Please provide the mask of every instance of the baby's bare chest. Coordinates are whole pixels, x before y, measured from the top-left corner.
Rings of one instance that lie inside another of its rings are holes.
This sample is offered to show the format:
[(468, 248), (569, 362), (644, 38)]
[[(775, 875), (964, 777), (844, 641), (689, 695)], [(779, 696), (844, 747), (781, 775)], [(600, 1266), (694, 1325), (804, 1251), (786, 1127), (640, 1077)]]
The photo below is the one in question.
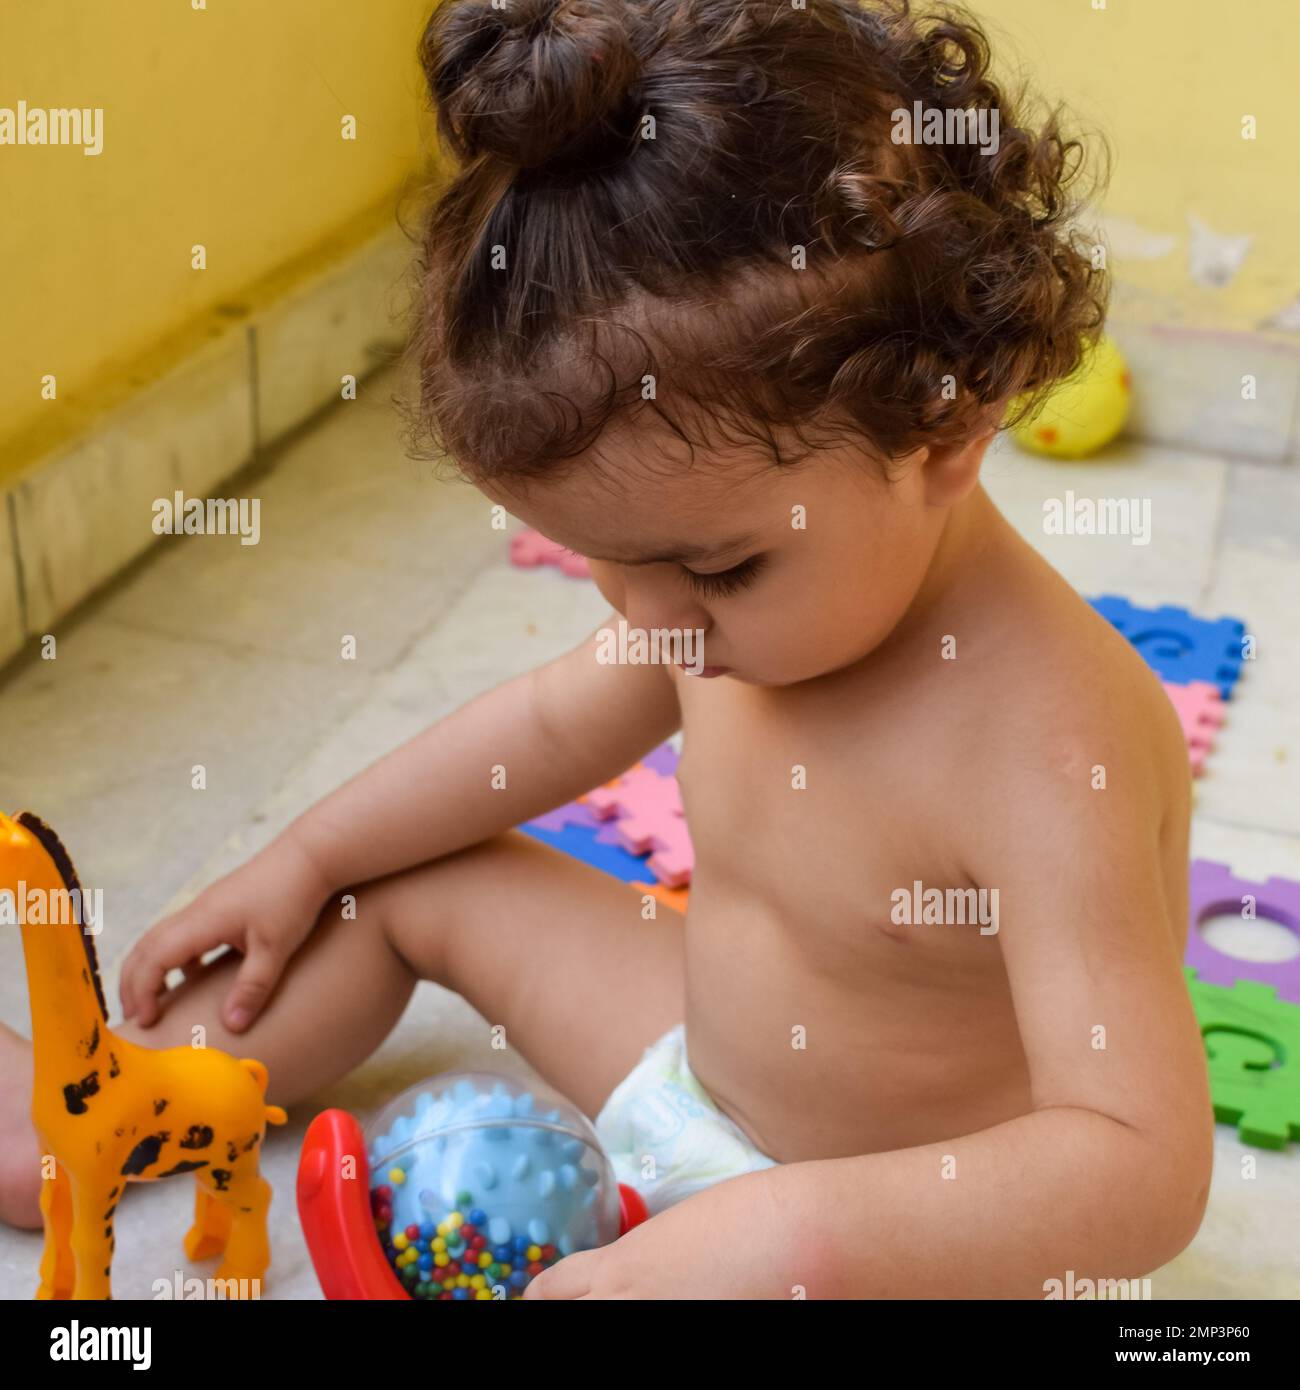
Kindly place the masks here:
[(678, 772), (697, 858), (686, 928), (687, 1019), (693, 1066), (705, 1087), (768, 1151), (792, 1158), (895, 1147), (973, 1128), (1019, 1111), (1022, 1061), (998, 938), (975, 921), (943, 923), (924, 912), (924, 889), (968, 887), (953, 826), (955, 793), (940, 797), (947, 774), (907, 713), (869, 706), (841, 718), (817, 702), (789, 701), (741, 688), (684, 701), (684, 755)]
[(876, 951), (906, 944), (909, 952), (937, 947), (947, 956), (962, 943), (907, 931), (918, 887), (945, 890), (969, 887), (962, 869), (962, 846), (954, 828), (953, 804), (962, 799), (960, 768), (943, 766), (948, 755), (941, 740), (924, 738), (925, 721), (890, 702), (807, 699), (732, 684), (730, 690), (706, 690), (684, 701), (684, 747), (678, 775), (696, 857), (695, 899), (701, 909), (732, 914), (747, 902), (766, 919), (790, 925), (802, 951), (835, 966), (869, 961)]

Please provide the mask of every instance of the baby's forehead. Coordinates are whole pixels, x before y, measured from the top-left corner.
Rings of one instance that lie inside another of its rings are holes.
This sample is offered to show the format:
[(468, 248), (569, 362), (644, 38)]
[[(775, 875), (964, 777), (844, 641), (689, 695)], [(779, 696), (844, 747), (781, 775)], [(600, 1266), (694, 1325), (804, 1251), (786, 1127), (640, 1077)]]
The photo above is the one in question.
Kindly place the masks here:
[(574, 469), (549, 480), (531, 480), (524, 488), (488, 486), (483, 490), (508, 511), (553, 540), (590, 558), (629, 565), (668, 563), (690, 565), (730, 556), (738, 559), (760, 542), (774, 508), (765, 501), (767, 490), (758, 478), (742, 486), (736, 477), (723, 484), (703, 467), (687, 473), (659, 469), (630, 471), (615, 476), (602, 469), (599, 476)]
[(558, 544), (591, 558), (632, 565), (664, 562), (722, 568), (774, 543), (778, 534), (789, 530), (795, 504), (805, 513), (852, 504), (844, 489), (851, 478), (859, 487), (878, 472), (859, 441), (845, 437), (822, 441), (785, 466), (775, 463), (770, 450), (740, 440), (716, 450), (708, 442), (689, 448), (679, 439), (668, 442), (660, 430), (630, 428), (605, 432), (585, 453), (546, 473), (525, 478), (498, 478), (479, 485), (492, 500)]

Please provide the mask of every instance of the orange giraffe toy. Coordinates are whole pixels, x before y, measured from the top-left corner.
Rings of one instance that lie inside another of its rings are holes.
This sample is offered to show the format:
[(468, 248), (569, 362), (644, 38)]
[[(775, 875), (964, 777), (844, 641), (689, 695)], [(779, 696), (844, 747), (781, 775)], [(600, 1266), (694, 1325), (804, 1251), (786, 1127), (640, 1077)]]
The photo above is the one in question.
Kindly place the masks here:
[(270, 1261), (266, 1224), (272, 1189), (259, 1173), (258, 1154), (267, 1123), (284, 1123), (285, 1111), (265, 1104), (266, 1070), (260, 1063), (203, 1047), (143, 1048), (110, 1031), (92, 935), (81, 927), (82, 912), (59, 911), (59, 905), (82, 902), (79, 884), (69, 856), (52, 830), (27, 812), (11, 819), (0, 813), (0, 899), (11, 892), (22, 931), (29, 987), (35, 1074), (32, 1115), (43, 1155), (54, 1159), (54, 1172), (43, 1184), (41, 1200), (45, 1237), (37, 1299), (110, 1299), (114, 1212), (126, 1185), (191, 1172), (196, 1180), (195, 1220), (183, 1243), (191, 1261), (225, 1253), (215, 1277), (241, 1293), (257, 1287)]

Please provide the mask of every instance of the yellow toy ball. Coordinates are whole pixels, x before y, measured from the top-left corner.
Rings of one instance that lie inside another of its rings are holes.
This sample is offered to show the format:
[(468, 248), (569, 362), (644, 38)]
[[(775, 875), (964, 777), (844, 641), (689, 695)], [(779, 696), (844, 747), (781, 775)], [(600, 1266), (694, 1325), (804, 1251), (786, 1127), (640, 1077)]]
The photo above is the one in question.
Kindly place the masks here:
[(1013, 428), (1012, 436), (1022, 448), (1045, 456), (1063, 459), (1081, 459), (1095, 452), (1117, 436), (1127, 420), (1131, 401), (1131, 377), (1124, 358), (1112, 340), (1103, 335), (1086, 353), (1076, 372), (1053, 387), (1040, 410)]

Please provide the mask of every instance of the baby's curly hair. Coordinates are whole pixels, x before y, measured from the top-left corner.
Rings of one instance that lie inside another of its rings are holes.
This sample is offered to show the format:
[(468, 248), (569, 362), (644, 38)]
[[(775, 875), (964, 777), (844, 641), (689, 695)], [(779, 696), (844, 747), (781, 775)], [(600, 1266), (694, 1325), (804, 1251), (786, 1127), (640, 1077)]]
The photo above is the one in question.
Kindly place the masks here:
[[(929, 444), (956, 444), (992, 426), (1013, 397), (1022, 415), (1040, 391), (1072, 371), (1104, 320), (1107, 283), (1074, 225), (1083, 147), (1062, 135), (1056, 111), (1031, 128), (989, 73), (989, 43), (975, 20), (949, 4), (919, 16), (905, 0), (669, 0), (443, 0), (428, 23), (420, 50), (441, 135), (459, 166), (440, 189), (423, 226), (414, 337), (421, 395), (408, 414), (412, 452), (425, 458), (449, 455), (472, 480), (542, 477), (591, 449), (609, 424), (651, 411), (691, 446), (762, 445), (783, 465), (777, 429), (810, 446), (810, 432), (856, 433), (884, 461)], [(899, 111), (998, 113), (997, 151), (969, 143), (895, 143)]]

